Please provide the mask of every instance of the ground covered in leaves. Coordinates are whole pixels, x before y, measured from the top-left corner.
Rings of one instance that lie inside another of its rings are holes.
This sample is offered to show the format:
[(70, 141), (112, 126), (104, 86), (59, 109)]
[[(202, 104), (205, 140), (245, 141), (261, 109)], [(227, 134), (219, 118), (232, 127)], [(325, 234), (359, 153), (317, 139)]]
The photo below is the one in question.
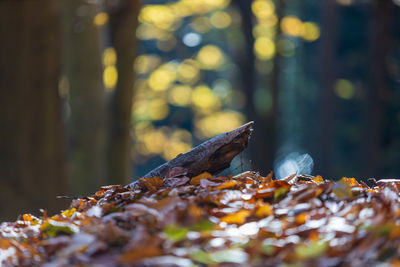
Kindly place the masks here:
[(51, 217), (43, 215), (40, 219), (25, 213), (17, 222), (0, 224), (0, 266), (234, 266), (240, 265), (251, 266), (398, 266), (400, 262), (400, 206), (398, 181), (378, 181), (374, 188), (352, 178), (343, 178), (338, 182), (326, 181), (321, 176), (314, 177), (301, 175), (289, 177), (283, 180), (273, 180), (272, 175), (264, 177), (255, 172), (246, 172), (236, 176), (212, 176), (206, 173), (191, 178), (187, 177), (184, 168), (174, 168), (166, 177), (142, 178), (130, 188), (119, 186), (104, 186), (92, 196), (72, 201), (71, 208)]

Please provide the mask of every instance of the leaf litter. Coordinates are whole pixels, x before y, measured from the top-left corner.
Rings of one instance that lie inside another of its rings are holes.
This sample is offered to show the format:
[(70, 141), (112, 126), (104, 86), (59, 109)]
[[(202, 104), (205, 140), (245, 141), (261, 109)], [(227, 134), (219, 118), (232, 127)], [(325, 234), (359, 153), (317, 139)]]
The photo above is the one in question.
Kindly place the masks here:
[(205, 173), (192, 177), (186, 176), (188, 172), (183, 168), (176, 168), (167, 173), (166, 177), (141, 178), (130, 188), (119, 186), (104, 186), (92, 196), (73, 200), (69, 209), (50, 217), (44, 213), (40, 218), (25, 213), (16, 222), (5, 222), (0, 225), (0, 266), (237, 266), (382, 266), (400, 266), (400, 202), (399, 196), (400, 180), (378, 180), (375, 187), (371, 187), (353, 178), (343, 178), (337, 182), (325, 180), (321, 177), (294, 175), (281, 180), (274, 180), (271, 173), (265, 177), (256, 172), (245, 172), (234, 177)]

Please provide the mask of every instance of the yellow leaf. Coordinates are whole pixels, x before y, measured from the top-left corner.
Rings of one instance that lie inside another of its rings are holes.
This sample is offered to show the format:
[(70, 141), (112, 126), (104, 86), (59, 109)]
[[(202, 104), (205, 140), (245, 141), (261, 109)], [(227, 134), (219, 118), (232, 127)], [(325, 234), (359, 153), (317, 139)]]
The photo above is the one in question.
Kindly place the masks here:
[(67, 217), (71, 217), (75, 212), (76, 210), (75, 208), (71, 208), (73, 209), (66, 210), (62, 212), (63, 215)]
[(241, 210), (237, 212), (226, 216), (222, 218), (221, 217), (221, 221), (228, 223), (232, 223), (243, 224), (246, 220), (246, 218), (250, 215), (250, 211), (246, 210)]
[(212, 175), (211, 174), (207, 172), (204, 172), (192, 178), (190, 182), (191, 185), (200, 185), (200, 180), (204, 179), (208, 179), (212, 178)]
[(341, 181), (346, 182), (349, 186), (353, 187), (354, 186), (359, 186), (359, 184), (355, 178), (352, 178), (342, 177)]
[(360, 185), (355, 178), (350, 178), (349, 177), (348, 182), (350, 185), (351, 186), (359, 186)]
[(273, 214), (273, 212), (271, 208), (270, 204), (266, 203), (267, 204), (264, 204), (260, 206), (256, 209), (255, 214), (258, 217), (265, 217)]
[(312, 179), (312, 180), (318, 184), (325, 182), (324, 181), (324, 179), (319, 175), (315, 177)]

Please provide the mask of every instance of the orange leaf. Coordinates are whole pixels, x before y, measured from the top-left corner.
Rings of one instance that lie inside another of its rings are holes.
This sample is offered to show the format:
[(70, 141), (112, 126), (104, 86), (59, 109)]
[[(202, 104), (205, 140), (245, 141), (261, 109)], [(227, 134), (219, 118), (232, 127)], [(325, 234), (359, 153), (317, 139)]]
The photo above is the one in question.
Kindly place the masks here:
[(318, 184), (325, 182), (324, 181), (324, 179), (319, 175), (315, 177), (312, 179), (312, 180)]
[(396, 227), (392, 227), (394, 228), (390, 230), (389, 236), (391, 239), (395, 239), (400, 237), (400, 226), (394, 226)]
[(250, 216), (250, 211), (246, 210), (241, 210), (235, 213), (231, 214), (230, 214), (220, 219), (222, 221), (228, 223), (232, 223), (243, 224), (246, 220), (247, 217)]
[(237, 181), (229, 180), (220, 185), (215, 188), (215, 189), (220, 190), (232, 187), (238, 184), (238, 182)]
[(313, 230), (309, 235), (308, 239), (311, 241), (319, 241), (320, 239), (319, 232), (315, 230)]
[(297, 215), (295, 220), (297, 224), (304, 224), (306, 221), (307, 217), (307, 213), (301, 213)]
[(28, 222), (28, 221), (31, 222), (33, 220), (31, 214), (23, 214), (22, 219), (23, 217), (23, 221)]

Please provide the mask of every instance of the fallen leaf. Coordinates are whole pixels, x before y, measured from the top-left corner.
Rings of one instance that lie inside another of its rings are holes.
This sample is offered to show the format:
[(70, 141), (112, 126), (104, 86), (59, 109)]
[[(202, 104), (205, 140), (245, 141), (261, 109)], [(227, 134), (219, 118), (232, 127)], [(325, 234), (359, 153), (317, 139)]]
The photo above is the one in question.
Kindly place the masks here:
[(163, 187), (164, 183), (162, 179), (160, 177), (156, 176), (155, 177), (149, 178), (139, 178), (139, 181), (141, 185), (145, 187), (148, 191), (153, 192), (154, 192)]
[(200, 181), (203, 179), (211, 179), (212, 177), (212, 175), (211, 174), (207, 172), (204, 172), (194, 177), (190, 180), (190, 184), (193, 185), (200, 185)]
[(220, 219), (220, 221), (225, 222), (231, 224), (243, 224), (246, 220), (247, 217), (251, 215), (250, 211), (246, 210), (241, 210), (237, 212), (232, 214), (227, 215)]

